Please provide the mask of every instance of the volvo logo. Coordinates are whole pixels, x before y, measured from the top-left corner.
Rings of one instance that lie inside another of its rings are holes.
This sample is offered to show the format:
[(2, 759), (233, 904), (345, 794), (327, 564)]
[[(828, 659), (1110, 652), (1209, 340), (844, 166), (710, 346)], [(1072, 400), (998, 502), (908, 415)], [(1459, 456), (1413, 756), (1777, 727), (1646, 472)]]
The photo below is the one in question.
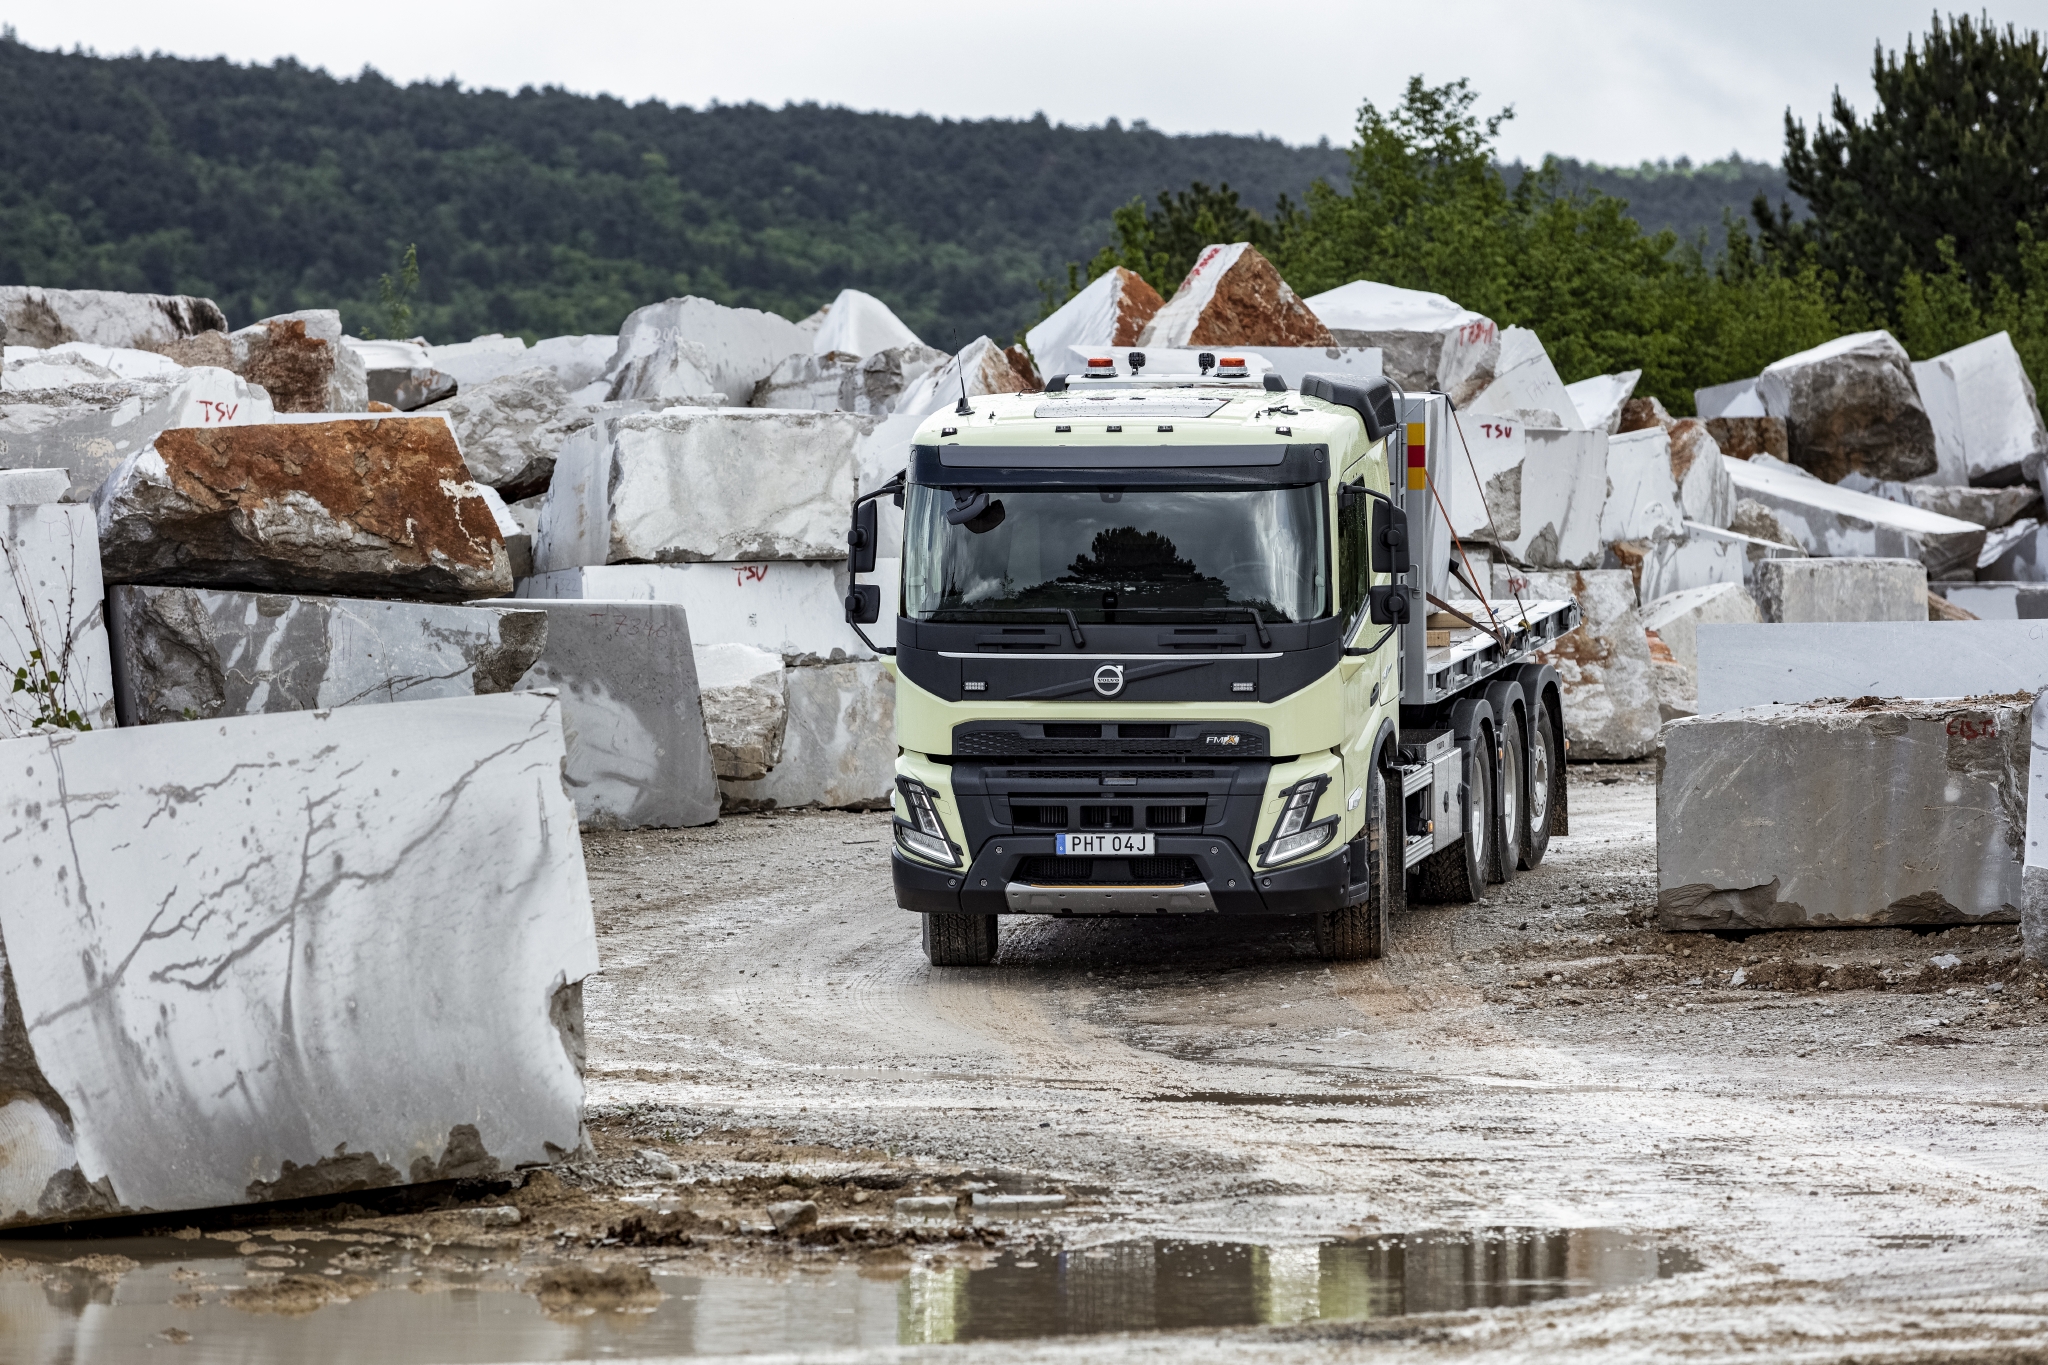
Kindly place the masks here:
[(1097, 669), (1093, 677), (1093, 686), (1101, 696), (1112, 697), (1120, 693), (1124, 686), (1124, 667), (1119, 665), (1110, 665), (1106, 664)]

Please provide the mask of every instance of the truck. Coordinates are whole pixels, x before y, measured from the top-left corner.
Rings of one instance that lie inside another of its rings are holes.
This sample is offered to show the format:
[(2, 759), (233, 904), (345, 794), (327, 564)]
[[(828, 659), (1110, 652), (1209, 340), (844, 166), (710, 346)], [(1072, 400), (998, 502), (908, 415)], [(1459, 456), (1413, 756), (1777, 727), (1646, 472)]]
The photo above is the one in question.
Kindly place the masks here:
[[(921, 916), (924, 951), (934, 966), (978, 966), (994, 959), (1003, 916), (1307, 916), (1318, 953), (1331, 960), (1377, 959), (1387, 951), (1391, 912), (1409, 902), (1462, 903), (1540, 863), (1550, 838), (1568, 829), (1562, 683), (1538, 652), (1580, 624), (1577, 603), (1494, 592), (1452, 530), (1451, 501), (1479, 497), (1455, 411), (1445, 394), (1408, 395), (1387, 377), (1306, 372), (1289, 382), (1254, 354), (1103, 352), (1031, 393), (962, 396), (917, 427), (903, 471), (854, 501), (846, 618), (894, 668), (896, 745), (890, 861), (897, 905)], [(876, 571), (884, 504), (901, 512), (893, 647), (866, 637), (884, 607)]]

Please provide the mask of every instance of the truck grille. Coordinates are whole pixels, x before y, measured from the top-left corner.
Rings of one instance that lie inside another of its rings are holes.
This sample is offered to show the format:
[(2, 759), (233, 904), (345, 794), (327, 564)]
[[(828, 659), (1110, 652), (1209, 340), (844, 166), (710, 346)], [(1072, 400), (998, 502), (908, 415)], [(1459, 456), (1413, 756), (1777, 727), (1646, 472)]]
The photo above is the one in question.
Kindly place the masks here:
[(1039, 856), (1020, 860), (1014, 877), (1019, 882), (1058, 885), (1091, 884), (1111, 885), (1118, 884), (1179, 885), (1201, 880), (1199, 865), (1193, 857), (1160, 857), (1128, 859)]

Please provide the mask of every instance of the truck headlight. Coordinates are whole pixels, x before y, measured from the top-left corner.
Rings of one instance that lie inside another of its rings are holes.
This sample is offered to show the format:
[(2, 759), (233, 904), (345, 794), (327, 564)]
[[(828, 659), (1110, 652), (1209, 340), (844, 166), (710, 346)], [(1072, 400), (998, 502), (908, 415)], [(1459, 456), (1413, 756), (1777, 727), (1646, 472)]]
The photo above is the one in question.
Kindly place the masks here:
[(1260, 865), (1270, 866), (1319, 849), (1334, 839), (1338, 823), (1335, 817), (1311, 824), (1320, 794), (1330, 785), (1328, 776), (1317, 776), (1300, 781), (1282, 793), (1284, 804), (1271, 836), (1260, 855)]
[(936, 793), (929, 787), (913, 779), (900, 777), (897, 784), (909, 813), (909, 821), (899, 819), (894, 822), (895, 840), (902, 849), (923, 859), (949, 867), (958, 867), (962, 863), (957, 848), (950, 842), (936, 811)]

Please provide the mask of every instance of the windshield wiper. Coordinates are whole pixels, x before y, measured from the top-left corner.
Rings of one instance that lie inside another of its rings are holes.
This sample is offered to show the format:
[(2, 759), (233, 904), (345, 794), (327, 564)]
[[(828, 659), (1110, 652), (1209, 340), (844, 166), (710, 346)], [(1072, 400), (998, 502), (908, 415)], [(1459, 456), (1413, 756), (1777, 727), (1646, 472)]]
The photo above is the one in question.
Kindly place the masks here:
[(1165, 607), (1125, 607), (1105, 608), (1105, 611), (1117, 614), (1169, 614), (1192, 615), (1215, 612), (1226, 613), (1243, 611), (1248, 615), (1255, 626), (1261, 648), (1271, 648), (1271, 637), (1259, 611), (1248, 606)]
[(956, 614), (989, 617), (1002, 615), (1051, 614), (1063, 616), (1069, 628), (1073, 644), (1076, 649), (1086, 648), (1086, 639), (1072, 610), (1064, 608), (1040, 608), (1003, 606), (986, 608), (983, 612), (969, 608), (941, 608), (934, 616), (941, 614)]

